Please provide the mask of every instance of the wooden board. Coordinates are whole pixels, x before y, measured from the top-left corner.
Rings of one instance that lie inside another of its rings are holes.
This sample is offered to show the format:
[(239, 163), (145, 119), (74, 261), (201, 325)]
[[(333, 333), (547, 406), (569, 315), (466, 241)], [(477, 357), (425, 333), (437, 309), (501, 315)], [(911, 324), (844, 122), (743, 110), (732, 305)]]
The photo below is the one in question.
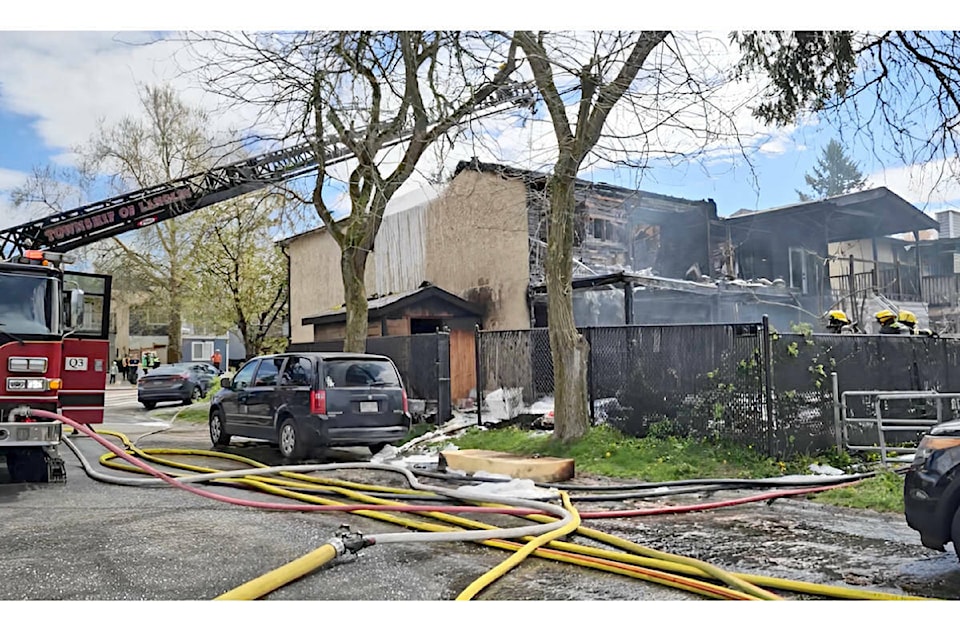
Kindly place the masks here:
[(574, 459), (547, 457), (532, 457), (508, 453), (484, 450), (468, 449), (470, 450), (441, 451), (441, 467), (472, 473), (479, 471), (504, 475), (516, 478), (523, 478), (541, 482), (552, 482), (565, 481), (574, 477)]

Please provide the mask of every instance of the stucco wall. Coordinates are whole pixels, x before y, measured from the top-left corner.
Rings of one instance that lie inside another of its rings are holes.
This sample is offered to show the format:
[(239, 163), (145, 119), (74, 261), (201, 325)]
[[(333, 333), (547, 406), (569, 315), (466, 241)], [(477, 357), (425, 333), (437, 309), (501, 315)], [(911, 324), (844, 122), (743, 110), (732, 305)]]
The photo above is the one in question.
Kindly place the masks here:
[(530, 328), (526, 294), (529, 283), (529, 248), (525, 185), (518, 179), (503, 179), (489, 173), (462, 171), (447, 187), (443, 194), (431, 203), (427, 212), (426, 261), (426, 277), (434, 284), (454, 294), (481, 305), (484, 309), (484, 329), (513, 329)]
[[(526, 187), (518, 180), (505, 180), (488, 173), (463, 171), (453, 180), (441, 196), (424, 206), (386, 216), (373, 253), (367, 264), (365, 279), (368, 296), (414, 290), (425, 280), (482, 306), (486, 310), (483, 327), (491, 329), (529, 328), (526, 294), (529, 281)], [(316, 339), (312, 326), (302, 326), (302, 319), (340, 307), (344, 300), (338, 245), (325, 231), (317, 231), (300, 236), (289, 241), (290, 271), (291, 338), (293, 342), (310, 342)]]
[[(302, 326), (301, 319), (341, 307), (345, 300), (340, 265), (340, 250), (333, 238), (324, 231), (320, 230), (291, 240), (288, 246), (290, 258), (290, 292), (291, 338), (293, 342), (310, 342), (314, 340), (313, 326)], [(365, 284), (369, 296), (374, 293), (375, 281), (374, 274), (375, 260), (368, 258), (365, 275)]]

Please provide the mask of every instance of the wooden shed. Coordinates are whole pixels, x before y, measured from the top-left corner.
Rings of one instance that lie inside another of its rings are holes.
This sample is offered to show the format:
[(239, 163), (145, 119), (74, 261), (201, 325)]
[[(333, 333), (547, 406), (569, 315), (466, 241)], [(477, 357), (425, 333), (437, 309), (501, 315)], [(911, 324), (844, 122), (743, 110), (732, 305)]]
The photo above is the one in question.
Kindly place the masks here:
[[(454, 402), (468, 398), (476, 383), (475, 327), (482, 322), (482, 308), (441, 288), (425, 282), (418, 290), (372, 298), (368, 302), (368, 337), (404, 336), (435, 333), (442, 329), (448, 330), (450, 335), (450, 356), (451, 398)], [(313, 325), (313, 338), (317, 343), (341, 340), (345, 338), (346, 313), (342, 307), (326, 313), (304, 318), (303, 325)]]

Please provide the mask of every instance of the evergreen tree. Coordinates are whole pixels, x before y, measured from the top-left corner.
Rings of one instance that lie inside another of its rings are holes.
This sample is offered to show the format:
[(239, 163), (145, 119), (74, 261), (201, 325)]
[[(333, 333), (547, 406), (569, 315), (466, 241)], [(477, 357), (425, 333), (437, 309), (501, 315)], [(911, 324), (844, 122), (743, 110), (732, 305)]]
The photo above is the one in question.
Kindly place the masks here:
[(844, 150), (838, 142), (832, 139), (822, 151), (822, 154), (813, 170), (813, 175), (805, 174), (805, 181), (812, 190), (812, 194), (804, 193), (798, 190), (797, 193), (801, 201), (807, 201), (845, 194), (862, 189), (865, 185), (866, 181), (855, 161), (845, 154)]

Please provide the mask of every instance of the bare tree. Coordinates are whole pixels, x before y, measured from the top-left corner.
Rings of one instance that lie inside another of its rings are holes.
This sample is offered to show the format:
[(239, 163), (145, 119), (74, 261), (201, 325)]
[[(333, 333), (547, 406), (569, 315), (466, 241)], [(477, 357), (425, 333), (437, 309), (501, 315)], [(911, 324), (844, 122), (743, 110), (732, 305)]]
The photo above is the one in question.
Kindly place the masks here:
[[(368, 310), (364, 274), (385, 209), (393, 195), (413, 174), (426, 149), (465, 119), (505, 84), (516, 65), (516, 45), (508, 38), (489, 33), (364, 31), (360, 32), (254, 33), (193, 34), (188, 38), (196, 45), (206, 86), (235, 102), (258, 107), (261, 127), (275, 130), (277, 139), (311, 140), (319, 168), (309, 201), (341, 251), (341, 275), (345, 292), (346, 324), (345, 350), (364, 351), (366, 343)], [(325, 167), (326, 152), (339, 145), (355, 157), (345, 181), (338, 172), (342, 167)], [(344, 191), (349, 199), (349, 216), (338, 220), (330, 202)]]
[[(87, 173), (106, 172), (115, 192), (121, 193), (165, 182), (209, 168), (213, 158), (206, 113), (185, 105), (170, 86), (144, 87), (141, 93), (142, 112), (139, 117), (126, 117), (114, 126), (102, 126), (80, 154)], [(167, 320), (168, 353), (171, 363), (181, 360), (181, 337), (185, 303), (192, 275), (191, 257), (196, 252), (202, 238), (201, 218), (210, 212), (198, 212), (149, 226), (125, 237), (113, 237), (103, 250), (101, 263), (111, 271), (123, 273), (127, 288), (140, 292), (140, 304), (162, 315)]]
[[(589, 346), (577, 330), (574, 320), (572, 294), (573, 248), (575, 221), (574, 186), (581, 164), (599, 139), (608, 116), (615, 105), (627, 91), (652, 51), (668, 36), (669, 32), (646, 32), (624, 35), (594, 49), (594, 54), (578, 69), (566, 69), (580, 79), (575, 119), (571, 119), (563, 96), (555, 78), (556, 57), (547, 48), (548, 34), (520, 31), (515, 34), (516, 41), (525, 53), (538, 89), (549, 112), (557, 142), (557, 159), (547, 185), (549, 201), (547, 254), (545, 264), (548, 299), (549, 334), (555, 376), (555, 437), (565, 442), (582, 437), (589, 424), (586, 375)], [(628, 52), (615, 72), (613, 60)]]

